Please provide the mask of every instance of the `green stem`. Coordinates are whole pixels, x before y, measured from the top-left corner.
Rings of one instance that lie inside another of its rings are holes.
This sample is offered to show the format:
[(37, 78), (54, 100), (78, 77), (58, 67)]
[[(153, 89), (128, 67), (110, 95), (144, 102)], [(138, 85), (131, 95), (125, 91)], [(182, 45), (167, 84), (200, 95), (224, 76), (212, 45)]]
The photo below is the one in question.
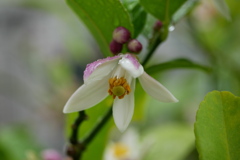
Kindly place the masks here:
[(149, 52), (148, 52), (146, 57), (145, 58), (142, 63), (143, 66), (147, 65), (146, 64), (152, 56), (157, 47), (158, 47), (159, 43), (156, 43), (159, 41), (156, 40), (153, 45), (149, 50)]
[(72, 126), (72, 133), (70, 137), (70, 140), (69, 140), (72, 145), (76, 145), (78, 142), (78, 133), (79, 127), (82, 123), (83, 121), (87, 119), (87, 115), (86, 115), (85, 111), (80, 111), (78, 116), (73, 125)]
[(72, 128), (72, 132), (69, 140), (71, 144), (67, 148), (67, 152), (66, 150), (67, 155), (71, 157), (72, 159), (73, 160), (79, 160), (80, 156), (81, 158), (81, 152), (79, 151), (84, 150), (83, 146), (79, 143), (78, 138), (78, 132), (81, 125), (87, 118), (87, 116), (85, 112), (86, 111), (80, 111), (78, 115), (78, 116), (74, 122), (75, 123), (71, 126)]
[(154, 32), (152, 39), (148, 40), (150, 41), (149, 45), (149, 49), (147, 54), (145, 58), (142, 63), (143, 66), (145, 66), (154, 53), (158, 46), (167, 39), (168, 33), (168, 25), (170, 24), (166, 23), (160, 31)]
[(71, 144), (67, 149), (67, 155), (71, 157), (74, 160), (81, 160), (82, 155), (85, 150), (87, 147), (99, 132), (108, 121), (110, 118), (112, 114), (112, 107), (110, 107), (110, 108), (107, 112), (103, 117), (91, 131), (88, 136), (81, 141), (78, 140), (78, 131), (83, 121), (87, 119), (87, 114), (86, 116), (85, 111), (80, 111), (78, 116), (73, 125), (72, 126), (72, 132), (69, 140)]
[(110, 108), (107, 112), (99, 122), (93, 129), (89, 134), (82, 142), (82, 144), (86, 146), (86, 145), (90, 143), (98, 133), (103, 127), (110, 118), (112, 114), (112, 107), (110, 107)]

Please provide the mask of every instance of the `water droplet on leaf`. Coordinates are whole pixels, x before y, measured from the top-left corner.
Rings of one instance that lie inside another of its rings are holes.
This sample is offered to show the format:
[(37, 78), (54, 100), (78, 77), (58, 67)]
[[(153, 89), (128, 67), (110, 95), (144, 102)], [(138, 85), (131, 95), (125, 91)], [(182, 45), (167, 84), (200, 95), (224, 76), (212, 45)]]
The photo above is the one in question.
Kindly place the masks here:
[(172, 31), (174, 31), (175, 27), (176, 26), (170, 25), (168, 29), (169, 29), (170, 33)]

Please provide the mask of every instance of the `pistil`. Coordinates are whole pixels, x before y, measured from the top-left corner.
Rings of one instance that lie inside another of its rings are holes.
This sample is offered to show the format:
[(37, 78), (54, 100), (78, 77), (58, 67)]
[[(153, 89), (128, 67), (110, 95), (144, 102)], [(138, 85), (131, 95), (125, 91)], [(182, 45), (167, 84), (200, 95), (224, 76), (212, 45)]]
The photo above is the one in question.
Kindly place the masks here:
[(125, 95), (130, 93), (131, 90), (129, 85), (127, 81), (124, 77), (119, 78), (115, 77), (109, 79), (109, 88), (108, 93), (113, 96), (113, 98), (114, 100), (117, 96), (120, 99), (124, 98)]

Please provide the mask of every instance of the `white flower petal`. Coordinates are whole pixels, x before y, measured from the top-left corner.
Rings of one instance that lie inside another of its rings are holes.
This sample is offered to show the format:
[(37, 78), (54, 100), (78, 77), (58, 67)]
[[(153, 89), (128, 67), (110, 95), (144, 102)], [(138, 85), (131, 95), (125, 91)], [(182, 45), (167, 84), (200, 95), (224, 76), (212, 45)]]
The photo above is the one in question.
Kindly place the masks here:
[(119, 60), (119, 65), (121, 65), (121, 67), (125, 69), (132, 77), (136, 78), (140, 76), (142, 73), (143, 75), (144, 70), (142, 66), (138, 61), (136, 58), (129, 54), (125, 54), (127, 55), (123, 56), (121, 60)]
[(104, 156), (104, 160), (120, 160), (118, 159), (120, 158), (116, 157), (115, 152), (115, 145), (117, 145), (113, 142), (110, 142), (110, 144), (108, 144), (105, 150)]
[(178, 102), (178, 100), (171, 94), (169, 90), (168, 90), (160, 83), (154, 79), (145, 72), (139, 77), (139, 80), (143, 88), (149, 95), (158, 100), (162, 102)]
[(113, 117), (116, 125), (118, 129), (122, 132), (127, 128), (132, 118), (134, 111), (134, 96), (135, 84), (135, 80), (134, 78), (131, 84), (131, 90), (130, 94), (125, 96), (123, 99), (119, 99), (116, 97), (113, 104)]
[(131, 150), (132, 148), (132, 153), (134, 153), (133, 151), (139, 147), (139, 136), (136, 130), (132, 128), (128, 128), (124, 134), (123, 135), (120, 142), (127, 145)]
[(87, 84), (83, 84), (80, 88), (78, 88), (75, 92), (70, 98), (66, 104), (63, 111), (65, 113), (69, 113), (84, 110), (89, 108), (95, 105), (107, 97), (108, 93), (108, 78), (109, 78), (108, 76), (101, 80), (93, 81), (92, 82)]
[(84, 83), (90, 83), (91, 81), (100, 80), (111, 72), (118, 64), (118, 62), (121, 57), (122, 56), (115, 56), (113, 57), (109, 57), (95, 61), (95, 62), (88, 64), (84, 72)]

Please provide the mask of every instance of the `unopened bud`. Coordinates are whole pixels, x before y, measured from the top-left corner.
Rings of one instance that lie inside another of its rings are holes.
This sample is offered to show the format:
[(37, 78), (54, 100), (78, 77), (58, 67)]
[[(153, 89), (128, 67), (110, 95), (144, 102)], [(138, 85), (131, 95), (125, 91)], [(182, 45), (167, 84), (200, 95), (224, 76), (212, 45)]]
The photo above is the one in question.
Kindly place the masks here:
[(114, 40), (110, 43), (110, 51), (115, 55), (121, 52), (122, 50), (123, 45), (119, 43)]
[(131, 35), (129, 31), (127, 31), (129, 30), (123, 27), (117, 27), (113, 32), (113, 40), (115, 40), (117, 42), (122, 44), (127, 42), (131, 37)]
[(128, 42), (128, 48), (130, 52), (139, 53), (142, 49), (142, 45), (138, 40), (134, 39), (132, 39), (132, 40)]
[(163, 25), (161, 21), (157, 20), (154, 25), (153, 29), (156, 31), (159, 31), (162, 27)]
[(43, 160), (61, 160), (62, 158), (59, 152), (55, 150), (51, 149), (47, 149), (49, 150), (45, 150), (42, 152), (42, 156)]

